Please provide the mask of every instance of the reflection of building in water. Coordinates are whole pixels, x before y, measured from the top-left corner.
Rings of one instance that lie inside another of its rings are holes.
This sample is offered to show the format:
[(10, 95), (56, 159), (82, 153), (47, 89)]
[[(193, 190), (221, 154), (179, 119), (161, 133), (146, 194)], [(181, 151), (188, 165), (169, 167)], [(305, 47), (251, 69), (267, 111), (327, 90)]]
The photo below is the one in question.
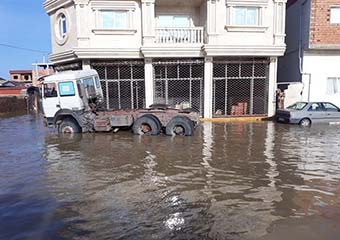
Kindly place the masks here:
[[(290, 205), (295, 205), (296, 210), (291, 214), (301, 216), (319, 214), (323, 214), (323, 212), (340, 205), (339, 194), (340, 164), (338, 138), (336, 133), (338, 130), (332, 127), (322, 128), (316, 126), (308, 131), (304, 129), (298, 129), (292, 126), (286, 126), (282, 131), (278, 131), (276, 138), (277, 157), (281, 159), (280, 170), (286, 174), (280, 176), (281, 183), (284, 187), (285, 196), (284, 201)], [(325, 138), (327, 135), (327, 141)]]
[(209, 236), (215, 238), (231, 236), (229, 237), (233, 237), (237, 236), (246, 238), (250, 237), (255, 238), (266, 234), (268, 228), (272, 222), (280, 218), (275, 213), (275, 207), (276, 203), (281, 201), (281, 193), (276, 186), (276, 181), (279, 174), (276, 161), (274, 156), (275, 132), (274, 124), (269, 124), (265, 127), (261, 124), (246, 124), (242, 123), (224, 124), (218, 124), (204, 123), (204, 135), (203, 156), (202, 165), (208, 169), (207, 180), (207, 185), (211, 194), (210, 199), (215, 199), (212, 201), (208, 213), (213, 215), (214, 223), (211, 228)]

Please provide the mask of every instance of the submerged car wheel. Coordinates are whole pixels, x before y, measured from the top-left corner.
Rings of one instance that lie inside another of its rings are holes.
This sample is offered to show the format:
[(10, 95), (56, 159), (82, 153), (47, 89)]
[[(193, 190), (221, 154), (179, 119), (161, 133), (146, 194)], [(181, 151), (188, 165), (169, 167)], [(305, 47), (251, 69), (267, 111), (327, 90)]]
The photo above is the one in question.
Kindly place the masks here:
[(299, 122), (299, 126), (300, 125), (304, 127), (309, 127), (311, 124), (311, 120), (308, 118), (304, 118)]
[(62, 134), (67, 134), (80, 133), (81, 131), (81, 129), (78, 124), (74, 122), (75, 121), (69, 119), (65, 119), (59, 124), (58, 128), (58, 132)]

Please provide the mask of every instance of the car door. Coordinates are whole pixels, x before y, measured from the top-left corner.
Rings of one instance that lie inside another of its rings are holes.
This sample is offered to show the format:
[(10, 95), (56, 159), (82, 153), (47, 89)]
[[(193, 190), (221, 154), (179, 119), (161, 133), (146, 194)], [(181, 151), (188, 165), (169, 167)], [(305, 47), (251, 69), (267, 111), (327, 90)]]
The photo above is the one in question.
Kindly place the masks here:
[(56, 112), (59, 111), (60, 107), (59, 98), (58, 94), (57, 89), (56, 83), (47, 83), (43, 84), (43, 97), (42, 102), (44, 111), (44, 115), (48, 118), (52, 118), (54, 117)]
[(333, 104), (331, 103), (323, 103), (323, 108), (324, 106), (325, 112), (326, 112), (325, 117), (328, 123), (329, 122), (336, 123), (340, 123), (340, 109)]
[(311, 103), (307, 111), (308, 118), (310, 118), (313, 123), (316, 123), (325, 121), (326, 114), (324, 110), (323, 105), (321, 103), (315, 102), (316, 103)]
[(60, 100), (60, 108), (62, 109), (77, 110), (81, 110), (83, 106), (81, 100), (76, 93), (75, 86), (73, 81), (67, 81), (63, 82), (59, 82), (58, 84), (58, 88)]

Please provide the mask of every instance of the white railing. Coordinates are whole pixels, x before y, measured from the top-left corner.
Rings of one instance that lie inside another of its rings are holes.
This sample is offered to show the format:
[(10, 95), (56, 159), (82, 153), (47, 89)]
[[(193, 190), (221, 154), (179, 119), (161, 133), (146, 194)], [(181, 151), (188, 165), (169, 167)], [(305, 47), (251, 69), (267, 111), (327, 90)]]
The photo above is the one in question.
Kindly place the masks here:
[(191, 27), (187, 28), (156, 28), (156, 43), (165, 44), (203, 44), (204, 36), (204, 28), (202, 27)]

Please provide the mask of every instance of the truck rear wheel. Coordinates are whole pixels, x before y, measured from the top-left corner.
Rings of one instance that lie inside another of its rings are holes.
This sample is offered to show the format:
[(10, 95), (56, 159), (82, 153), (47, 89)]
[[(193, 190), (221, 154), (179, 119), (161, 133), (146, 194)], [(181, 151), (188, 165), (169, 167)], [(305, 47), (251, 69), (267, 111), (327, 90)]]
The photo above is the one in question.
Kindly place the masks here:
[(179, 116), (175, 117), (167, 124), (166, 129), (166, 135), (173, 136), (178, 135), (187, 136), (191, 136), (193, 132), (194, 127), (192, 122), (189, 118), (182, 116)]
[(147, 115), (145, 115), (140, 117), (133, 123), (132, 130), (135, 135), (157, 135), (159, 134), (161, 129), (160, 128), (159, 123), (156, 121), (159, 120), (155, 117)]
[(74, 121), (68, 118), (64, 120), (59, 124), (58, 128), (58, 132), (62, 134), (66, 134), (79, 133), (81, 132), (81, 129), (78, 124)]

